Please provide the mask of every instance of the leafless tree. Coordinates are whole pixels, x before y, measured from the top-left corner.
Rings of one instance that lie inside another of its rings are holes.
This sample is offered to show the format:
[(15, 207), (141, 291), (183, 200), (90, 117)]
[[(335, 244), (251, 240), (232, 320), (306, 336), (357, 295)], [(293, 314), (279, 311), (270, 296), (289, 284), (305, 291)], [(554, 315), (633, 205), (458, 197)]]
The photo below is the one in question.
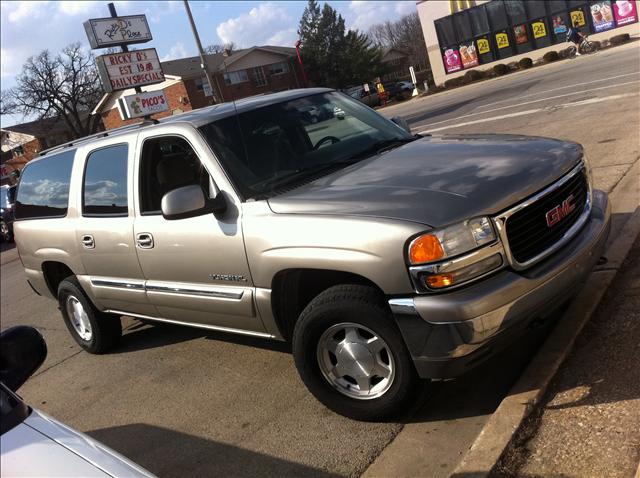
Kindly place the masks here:
[(93, 55), (89, 52), (84, 51), (78, 42), (64, 48), (58, 55), (54, 56), (47, 50), (29, 58), (23, 66), (21, 73), (16, 79), (17, 85), (13, 88), (2, 93), (2, 114), (19, 113), (27, 117), (47, 118), (58, 117), (64, 121), (75, 137), (82, 137), (97, 131), (100, 123), (100, 116), (89, 114), (100, 99), (103, 93)]
[(233, 42), (225, 44), (212, 44), (204, 48), (205, 54), (213, 54), (222, 53), (226, 50), (232, 51), (236, 50), (236, 46)]
[(404, 16), (394, 22), (388, 21), (378, 24), (372, 26), (368, 33), (369, 38), (375, 43), (383, 47), (392, 47), (405, 52), (409, 55), (411, 63), (418, 71), (428, 67), (428, 59), (426, 46), (419, 17), (417, 13), (413, 13)]
[(10, 96), (10, 90), (2, 90), (0, 98), (0, 115), (11, 114), (13, 108), (13, 104), (12, 100)]

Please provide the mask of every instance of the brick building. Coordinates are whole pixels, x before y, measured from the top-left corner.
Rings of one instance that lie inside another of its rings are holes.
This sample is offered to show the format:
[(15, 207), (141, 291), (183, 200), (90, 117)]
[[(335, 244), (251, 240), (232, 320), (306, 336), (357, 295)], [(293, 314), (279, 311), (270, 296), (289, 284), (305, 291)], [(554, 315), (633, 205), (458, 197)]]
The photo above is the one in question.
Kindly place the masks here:
[(46, 118), (35, 121), (6, 127), (1, 129), (1, 155), (0, 160), (2, 175), (2, 185), (9, 183), (13, 180), (10, 175), (15, 170), (20, 171), (26, 163), (35, 157), (44, 150), (74, 139), (74, 135), (61, 118)]
[[(206, 55), (205, 59), (208, 70), (213, 78), (213, 91), (209, 90), (204, 74), (200, 66), (200, 57), (193, 57), (163, 62), (162, 67), (165, 74), (166, 82), (142, 87), (143, 91), (153, 91), (164, 90), (169, 104), (169, 111), (152, 116), (157, 119), (214, 104), (264, 93), (303, 87), (302, 76), (296, 58), (295, 48), (271, 46), (257, 46), (248, 49), (233, 51), (227, 58), (221, 53)], [(139, 118), (131, 120), (122, 120), (118, 99), (135, 93), (131, 89), (105, 94), (92, 113), (100, 114), (106, 129), (111, 129), (132, 123), (141, 122)]]

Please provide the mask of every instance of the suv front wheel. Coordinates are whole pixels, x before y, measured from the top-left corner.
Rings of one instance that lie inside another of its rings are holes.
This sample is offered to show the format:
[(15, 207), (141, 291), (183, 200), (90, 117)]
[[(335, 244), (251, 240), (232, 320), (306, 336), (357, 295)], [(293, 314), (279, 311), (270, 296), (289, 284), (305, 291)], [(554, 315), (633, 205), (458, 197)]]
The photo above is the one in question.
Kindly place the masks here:
[(296, 366), (303, 381), (314, 396), (327, 407), (340, 414), (359, 420), (379, 420), (391, 418), (406, 409), (407, 401), (414, 397), (419, 380), (409, 353), (382, 295), (372, 287), (357, 285), (342, 285), (329, 288), (312, 300), (302, 313), (295, 327), (293, 338), (293, 352)]
[(117, 344), (122, 334), (121, 321), (118, 316), (101, 312), (93, 305), (82, 289), (76, 278), (72, 276), (65, 279), (60, 283), (58, 290), (58, 300), (64, 321), (69, 331), (77, 343), (85, 350), (93, 354), (103, 354)]

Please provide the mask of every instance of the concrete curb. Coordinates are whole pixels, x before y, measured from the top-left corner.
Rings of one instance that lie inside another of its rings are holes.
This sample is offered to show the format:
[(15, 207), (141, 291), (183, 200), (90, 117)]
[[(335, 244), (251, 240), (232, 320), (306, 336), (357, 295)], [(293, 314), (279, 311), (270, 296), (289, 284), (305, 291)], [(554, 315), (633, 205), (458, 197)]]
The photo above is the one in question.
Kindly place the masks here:
[(523, 423), (543, 397), (551, 380), (571, 350), (576, 339), (583, 327), (590, 319), (640, 232), (640, 206), (628, 220), (618, 237), (607, 250), (605, 254), (610, 260), (603, 268), (594, 270), (587, 280), (583, 288), (571, 303), (565, 314), (514, 386), (485, 425), (473, 444), (450, 476), (454, 477), (477, 478), (488, 476)]

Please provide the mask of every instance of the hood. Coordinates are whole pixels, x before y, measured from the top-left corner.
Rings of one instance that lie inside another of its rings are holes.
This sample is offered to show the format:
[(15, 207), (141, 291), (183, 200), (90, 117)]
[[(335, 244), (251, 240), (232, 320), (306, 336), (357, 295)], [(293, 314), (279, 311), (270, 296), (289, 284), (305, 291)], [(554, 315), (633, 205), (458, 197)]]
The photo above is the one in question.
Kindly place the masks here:
[(355, 164), (268, 200), (272, 212), (286, 214), (353, 215), (397, 219), (421, 223), (434, 227), (439, 227), (473, 217), (497, 214), (542, 189), (572, 169), (582, 157), (582, 147), (575, 143), (536, 137), (509, 135), (441, 135), (432, 137), (425, 137)]

